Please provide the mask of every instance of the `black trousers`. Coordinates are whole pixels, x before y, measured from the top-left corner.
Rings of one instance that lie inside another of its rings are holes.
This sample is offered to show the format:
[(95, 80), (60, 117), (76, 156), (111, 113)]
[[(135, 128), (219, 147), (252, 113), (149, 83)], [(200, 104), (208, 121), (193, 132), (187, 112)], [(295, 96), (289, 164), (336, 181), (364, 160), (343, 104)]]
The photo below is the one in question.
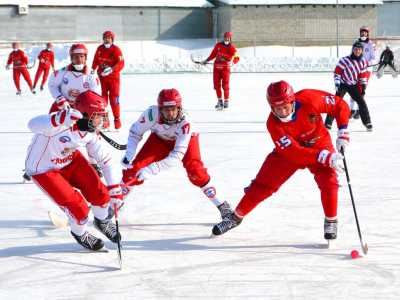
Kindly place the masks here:
[(385, 68), (388, 64), (393, 70), (393, 71), (397, 72), (397, 70), (395, 68), (393, 61), (392, 62), (386, 63), (387, 62), (382, 62), (380, 63), (378, 68), (377, 71), (378, 73), (380, 69)]
[[(346, 93), (348, 93), (354, 101), (358, 104), (360, 116), (362, 122), (365, 126), (372, 123), (371, 122), (369, 111), (363, 95), (360, 92), (357, 86), (358, 85), (349, 85), (342, 83), (339, 87), (338, 91), (336, 92), (336, 96), (343, 98)], [(325, 125), (327, 128), (331, 128), (334, 119), (333, 116), (327, 115), (326, 119), (325, 120)]]

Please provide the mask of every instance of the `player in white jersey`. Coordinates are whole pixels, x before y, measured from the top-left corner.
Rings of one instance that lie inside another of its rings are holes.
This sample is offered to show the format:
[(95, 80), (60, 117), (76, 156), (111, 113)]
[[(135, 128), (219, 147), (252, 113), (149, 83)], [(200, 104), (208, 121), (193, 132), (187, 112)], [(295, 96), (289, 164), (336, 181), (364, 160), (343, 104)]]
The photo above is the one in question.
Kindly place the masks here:
[(73, 44), (70, 49), (69, 52), (71, 60), (71, 64), (68, 65), (59, 70), (55, 71), (50, 78), (48, 86), (51, 94), (57, 104), (58, 108), (63, 108), (74, 103), (76, 97), (81, 93), (88, 90), (94, 91), (98, 93), (100, 92), (99, 82), (97, 76), (91, 73), (86, 64), (88, 51), (84, 44)]
[[(183, 112), (181, 94), (175, 89), (164, 89), (159, 93), (158, 100), (158, 105), (150, 106), (130, 128), (126, 152), (121, 164), (126, 168), (123, 172), (123, 182), (130, 186), (142, 184), (146, 180), (159, 173), (178, 165), (182, 162), (191, 183), (200, 188), (207, 197), (220, 211), (222, 218), (232, 212), (229, 204), (225, 201), (221, 201), (216, 194), (216, 187), (211, 183), (211, 178), (201, 159), (199, 143), (199, 134), (194, 130), (193, 125), (186, 114)], [(146, 131), (151, 131), (151, 134), (139, 152), (136, 154), (137, 147), (143, 136)]]
[[(368, 63), (370, 67), (365, 70), (364, 77), (365, 82), (363, 85), (359, 84), (358, 88), (361, 94), (365, 97), (366, 88), (368, 84), (370, 77), (372, 73), (372, 66), (374, 62), (375, 58), (375, 44), (369, 39), (370, 29), (366, 26), (362, 26), (360, 29), (360, 36), (358, 40), (363, 46), (363, 57)], [(351, 112), (351, 117), (355, 119), (359, 119), (360, 115), (357, 103), (351, 98), (350, 102)]]
[[(70, 49), (69, 52), (71, 60), (71, 64), (61, 69), (54, 72), (49, 81), (49, 89), (51, 94), (55, 101), (51, 107), (49, 112), (54, 112), (67, 107), (74, 107), (74, 101), (79, 94), (88, 90), (95, 91), (96, 93), (100, 93), (100, 84), (97, 75), (90, 73), (87, 63), (87, 58), (88, 50), (84, 44), (73, 44)], [(101, 177), (102, 175), (102, 170), (89, 155), (89, 160)], [(109, 128), (109, 123), (104, 124), (104, 128)]]
[[(121, 175), (118, 163), (114, 163), (110, 151), (105, 146), (96, 131), (100, 130), (107, 118), (105, 111), (106, 103), (101, 96), (91, 91), (87, 91), (79, 95), (75, 100), (74, 108), (66, 108), (50, 114), (38, 116), (30, 120), (28, 125), (31, 131), (35, 133), (28, 150), (25, 166), (27, 174), (31, 176), (35, 184), (43, 190), (68, 216), (72, 235), (82, 246), (91, 250), (100, 250), (104, 245), (103, 241), (90, 234), (87, 230), (87, 225), (89, 209), (87, 202), (89, 202), (94, 216), (94, 225), (113, 242), (120, 240), (120, 236), (117, 232), (115, 226), (107, 216), (110, 203), (120, 206), (122, 202)], [(102, 166), (107, 187), (103, 184), (98, 175), (78, 149), (80, 147), (86, 147), (88, 154), (92, 157)]]

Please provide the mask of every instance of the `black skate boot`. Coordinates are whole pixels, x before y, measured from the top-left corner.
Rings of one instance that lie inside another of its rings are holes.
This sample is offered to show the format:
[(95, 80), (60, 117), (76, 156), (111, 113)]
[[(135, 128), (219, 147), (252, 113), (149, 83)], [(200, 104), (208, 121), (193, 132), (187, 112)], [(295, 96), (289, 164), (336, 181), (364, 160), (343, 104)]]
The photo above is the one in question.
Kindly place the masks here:
[(212, 234), (216, 236), (221, 235), (232, 229), (236, 227), (241, 223), (242, 219), (241, 219), (234, 214), (236, 213), (231, 213), (224, 218), (223, 221), (215, 225), (214, 226), (212, 230)]
[(100, 239), (92, 235), (88, 232), (87, 231), (81, 236), (79, 236), (75, 234), (71, 231), (72, 236), (73, 236), (78, 243), (85, 248), (94, 251), (98, 251), (104, 248), (104, 242)]
[(101, 168), (100, 166), (96, 164), (92, 164), (92, 166), (96, 171), (99, 177), (101, 178), (103, 177), (103, 173)]
[(223, 106), (224, 109), (227, 109), (229, 106), (229, 101), (224, 101)]
[(226, 201), (225, 201), (217, 207), (220, 212), (222, 220), (228, 216), (229, 214), (233, 213), (233, 211), (230, 206), (228, 202)]
[(355, 110), (354, 115), (352, 115), (352, 118), (355, 119), (360, 119), (360, 115), (359, 110)]
[(216, 110), (222, 110), (224, 106), (223, 103), (223, 101), (222, 100), (218, 100), (217, 105), (215, 107)]
[(371, 123), (369, 123), (365, 125), (368, 132), (372, 132), (373, 131), (373, 127)]
[(335, 240), (337, 237), (337, 219), (335, 220), (329, 220), (325, 218), (324, 223), (324, 238), (329, 241), (330, 240)]
[(30, 176), (25, 172), (24, 171), (23, 177), (24, 181), (31, 181), (32, 180), (31, 177), (32, 176)]
[(118, 243), (121, 239), (121, 235), (117, 232), (117, 230), (116, 226), (110, 219), (100, 220), (95, 217), (93, 223), (96, 229), (97, 229), (105, 235), (108, 239), (114, 243)]

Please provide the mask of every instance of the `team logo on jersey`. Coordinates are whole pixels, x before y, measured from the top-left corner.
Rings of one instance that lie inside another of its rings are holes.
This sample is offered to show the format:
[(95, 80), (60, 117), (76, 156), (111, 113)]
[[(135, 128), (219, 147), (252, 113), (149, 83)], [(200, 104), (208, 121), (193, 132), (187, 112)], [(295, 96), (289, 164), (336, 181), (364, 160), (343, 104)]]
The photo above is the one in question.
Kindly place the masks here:
[(317, 121), (318, 117), (316, 114), (310, 114), (309, 117), (309, 119), (311, 123), (315, 123)]
[(62, 155), (65, 156), (69, 155), (74, 152), (74, 149), (72, 148), (66, 148), (68, 147), (64, 148), (61, 152)]
[(69, 81), (68, 82), (68, 78), (64, 77), (63, 80), (63, 84), (67, 85)]
[(71, 138), (68, 136), (61, 136), (59, 139), (60, 142), (62, 143), (66, 143), (71, 141)]
[(84, 82), (83, 84), (83, 88), (85, 89), (89, 89), (90, 88), (90, 84), (88, 82)]

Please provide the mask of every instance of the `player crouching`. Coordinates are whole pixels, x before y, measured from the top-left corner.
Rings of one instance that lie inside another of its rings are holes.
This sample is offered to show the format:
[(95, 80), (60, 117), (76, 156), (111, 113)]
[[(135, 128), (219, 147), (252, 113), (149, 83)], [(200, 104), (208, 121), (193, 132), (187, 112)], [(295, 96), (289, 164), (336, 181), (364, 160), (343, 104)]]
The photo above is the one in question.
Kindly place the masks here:
[(294, 93), (292, 87), (284, 81), (271, 83), (267, 90), (267, 99), (271, 109), (267, 123), (267, 127), (275, 146), (274, 150), (267, 156), (255, 179), (251, 183), (249, 187), (245, 189), (245, 194), (232, 214), (228, 215), (224, 220), (213, 227), (212, 231), (213, 235), (220, 235), (239, 225), (244, 217), (260, 203), (278, 190), (282, 184), (288, 180), (297, 170), (307, 168), (313, 175), (321, 194), (321, 201), (325, 216), (324, 223), (324, 238), (328, 240), (337, 239), (337, 219), (338, 183), (336, 171), (341, 168), (340, 162), (343, 158), (341, 154), (335, 151), (328, 131), (324, 126), (321, 114), (327, 113), (335, 117), (339, 130), (336, 145), (339, 152), (343, 151), (349, 142), (349, 133), (347, 129), (350, 113), (348, 105), (339, 97), (320, 90), (307, 89)]
[[(35, 134), (29, 147), (26, 162), (26, 173), (32, 177), (35, 184), (44, 191), (65, 213), (69, 220), (72, 235), (80, 245), (91, 250), (101, 250), (104, 246), (104, 242), (87, 231), (89, 208), (87, 202), (89, 202), (94, 216), (94, 226), (111, 241), (117, 243), (121, 238), (114, 223), (107, 218), (109, 203), (122, 204), (122, 192), (119, 183), (121, 179), (120, 170), (115, 163), (113, 165), (110, 151), (104, 145), (97, 133), (107, 121), (106, 104), (103, 98), (94, 92), (88, 91), (79, 95), (76, 99), (74, 109), (68, 108), (46, 115), (40, 115), (30, 120), (28, 126)], [(77, 148), (85, 146), (90, 157), (94, 157), (101, 166), (104, 172), (104, 176), (108, 186), (104, 185), (94, 169)]]

